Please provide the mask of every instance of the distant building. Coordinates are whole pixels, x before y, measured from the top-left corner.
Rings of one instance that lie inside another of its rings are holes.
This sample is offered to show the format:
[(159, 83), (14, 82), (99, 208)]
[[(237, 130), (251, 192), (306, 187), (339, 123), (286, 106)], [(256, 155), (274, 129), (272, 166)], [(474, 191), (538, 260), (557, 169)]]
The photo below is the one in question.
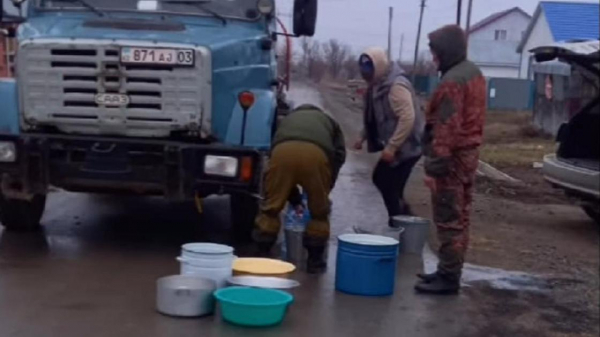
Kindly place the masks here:
[(519, 55), (516, 50), (531, 20), (531, 16), (519, 8), (515, 7), (504, 11), (493, 14), (473, 25), (469, 31), (469, 59), (478, 65), (486, 77), (505, 78), (518, 78), (519, 73), (520, 61)]
[(544, 45), (560, 42), (572, 42), (590, 40), (597, 40), (600, 36), (599, 14), (600, 14), (598, 1), (594, 3), (572, 2), (553, 2), (544, 1), (540, 2), (528, 27), (521, 41), (518, 46), (517, 51), (520, 55), (520, 64), (519, 77), (526, 79), (533, 79), (533, 69), (532, 65), (535, 61), (529, 50)]

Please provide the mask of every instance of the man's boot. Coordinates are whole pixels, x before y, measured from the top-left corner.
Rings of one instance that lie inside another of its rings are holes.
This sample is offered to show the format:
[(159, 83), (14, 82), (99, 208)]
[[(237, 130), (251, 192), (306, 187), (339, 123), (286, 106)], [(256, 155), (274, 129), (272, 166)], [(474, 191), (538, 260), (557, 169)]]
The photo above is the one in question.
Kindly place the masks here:
[(312, 274), (321, 274), (325, 272), (327, 268), (327, 263), (324, 258), (325, 252), (325, 247), (307, 247), (308, 252), (307, 269), (307, 273)]
[(426, 283), (430, 283), (432, 282), (439, 277), (439, 275), (437, 271), (436, 272), (430, 273), (421, 273), (417, 274), (417, 276), (422, 282)]
[(252, 248), (250, 254), (253, 257), (260, 257), (267, 258), (271, 256), (271, 251), (276, 242), (276, 237), (269, 234), (263, 233), (257, 230), (253, 231), (253, 243)]
[(315, 239), (304, 236), (304, 246), (308, 252), (308, 257), (306, 269), (308, 274), (321, 274), (325, 272), (327, 268), (327, 263), (325, 259), (325, 251), (327, 247), (326, 245), (327, 241), (325, 240)]
[(439, 295), (450, 294), (458, 294), (460, 287), (460, 277), (452, 275), (444, 275), (438, 273), (436, 278), (429, 282), (421, 281), (415, 286), (415, 290), (420, 293), (427, 294), (435, 294)]

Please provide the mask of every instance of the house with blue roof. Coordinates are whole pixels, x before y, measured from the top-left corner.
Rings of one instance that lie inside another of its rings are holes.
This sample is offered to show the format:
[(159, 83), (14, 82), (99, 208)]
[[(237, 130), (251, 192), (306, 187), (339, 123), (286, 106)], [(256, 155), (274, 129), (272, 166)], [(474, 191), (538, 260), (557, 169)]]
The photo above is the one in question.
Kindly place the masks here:
[(591, 40), (596, 40), (600, 39), (600, 23), (599, 25), (600, 5), (598, 2), (560, 2), (542, 1), (539, 4), (527, 29), (524, 34), (522, 39), (518, 46), (517, 51), (520, 55), (520, 62), (519, 77), (526, 79), (533, 79), (532, 65), (535, 61), (532, 55), (529, 51), (534, 48), (545, 45), (562, 42), (571, 42)]

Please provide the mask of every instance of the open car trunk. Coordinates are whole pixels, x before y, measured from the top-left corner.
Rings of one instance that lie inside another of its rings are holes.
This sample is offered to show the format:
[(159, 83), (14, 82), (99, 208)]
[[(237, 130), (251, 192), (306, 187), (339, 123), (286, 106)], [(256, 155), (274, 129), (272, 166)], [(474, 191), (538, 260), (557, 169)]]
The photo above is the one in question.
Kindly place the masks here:
[(598, 96), (590, 104), (575, 116), (567, 123), (563, 125), (559, 131), (557, 139), (560, 144), (557, 153), (557, 157), (562, 160), (567, 161), (577, 166), (581, 166), (586, 168), (600, 170), (600, 109)]
[[(589, 102), (569, 121), (561, 126), (556, 139), (560, 144), (557, 153), (558, 159), (579, 167), (595, 170), (600, 170), (600, 107), (598, 95)], [(600, 92), (600, 64), (599, 41), (591, 41), (587, 42), (562, 44), (552, 46), (537, 47), (534, 51), (537, 62), (549, 61), (557, 59), (568, 64), (581, 73), (589, 84), (595, 87), (596, 92)]]

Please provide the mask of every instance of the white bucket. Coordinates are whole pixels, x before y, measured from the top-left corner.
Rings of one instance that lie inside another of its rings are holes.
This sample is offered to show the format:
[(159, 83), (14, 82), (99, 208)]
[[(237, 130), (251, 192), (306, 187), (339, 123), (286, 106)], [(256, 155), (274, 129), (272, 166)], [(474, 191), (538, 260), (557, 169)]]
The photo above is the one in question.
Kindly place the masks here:
[(217, 260), (224, 259), (229, 259), (233, 256), (234, 248), (229, 246), (219, 244), (209, 243), (190, 243), (182, 245), (182, 249), (181, 256), (188, 259), (202, 259), (206, 260), (211, 259)]
[(225, 287), (227, 284), (227, 279), (233, 276), (232, 265), (233, 261), (220, 267), (205, 267), (196, 265), (185, 260), (182, 260), (181, 263), (180, 271), (182, 275), (191, 275), (209, 279), (214, 280), (216, 283), (218, 289)]
[(177, 257), (176, 260), (182, 263), (190, 264), (196, 267), (209, 268), (223, 268), (227, 267), (232, 268), (233, 262), (238, 257), (232, 255), (227, 258), (219, 259), (192, 259), (184, 257)]
[(181, 265), (181, 274), (186, 275), (193, 275), (214, 280), (219, 288), (225, 287), (227, 283), (227, 279), (232, 276), (232, 270), (233, 262), (237, 257), (233, 255), (234, 249), (229, 246), (211, 243), (190, 243), (182, 246), (182, 251), (181, 256), (177, 258)]

